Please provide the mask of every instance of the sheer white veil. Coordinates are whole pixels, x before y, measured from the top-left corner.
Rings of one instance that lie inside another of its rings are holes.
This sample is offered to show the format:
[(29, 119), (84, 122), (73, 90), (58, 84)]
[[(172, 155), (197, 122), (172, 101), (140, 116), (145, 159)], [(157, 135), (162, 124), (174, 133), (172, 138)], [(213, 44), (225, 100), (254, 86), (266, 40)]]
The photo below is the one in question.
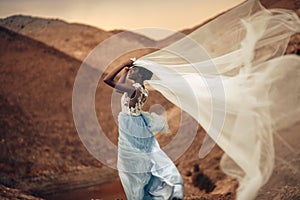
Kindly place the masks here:
[[(294, 12), (282, 9), (266, 9), (256, 0), (249, 0), (211, 21), (180, 40), (160, 50), (145, 56), (135, 61), (134, 65), (145, 67), (155, 74), (154, 78), (146, 82), (152, 87), (199, 122), (209, 135), (225, 152), (221, 161), (222, 170), (229, 175), (239, 180), (239, 186), (237, 192), (237, 199), (245, 200), (255, 198), (260, 188), (267, 182), (271, 175), (274, 167), (275, 154), (273, 136), (284, 128), (288, 127), (300, 120), (300, 86), (298, 81), (300, 73), (300, 57), (296, 55), (284, 55), (290, 36), (296, 32), (300, 32), (300, 20)], [(202, 152), (203, 156), (208, 152), (209, 148)]]

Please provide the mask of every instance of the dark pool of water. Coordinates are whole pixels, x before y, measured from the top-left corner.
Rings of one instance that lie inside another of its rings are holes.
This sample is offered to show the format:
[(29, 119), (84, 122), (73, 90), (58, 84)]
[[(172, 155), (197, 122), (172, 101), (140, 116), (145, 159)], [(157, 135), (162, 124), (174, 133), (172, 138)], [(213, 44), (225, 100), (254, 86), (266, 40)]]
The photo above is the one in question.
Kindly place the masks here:
[(126, 196), (119, 180), (118, 182), (116, 182), (105, 184), (98, 186), (94, 186), (86, 188), (73, 190), (71, 191), (63, 192), (55, 194), (47, 195), (49, 196), (43, 197), (47, 200), (126, 200)]

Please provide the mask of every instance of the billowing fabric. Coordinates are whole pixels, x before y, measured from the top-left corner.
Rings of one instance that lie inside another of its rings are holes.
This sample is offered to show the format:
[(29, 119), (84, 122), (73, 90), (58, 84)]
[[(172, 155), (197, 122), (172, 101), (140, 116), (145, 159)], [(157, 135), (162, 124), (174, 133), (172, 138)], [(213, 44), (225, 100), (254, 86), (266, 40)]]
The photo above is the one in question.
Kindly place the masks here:
[[(119, 131), (118, 146), (118, 160), (117, 165), (121, 181), (125, 192), (128, 199), (132, 200), (157, 199), (166, 200), (174, 197), (183, 198), (183, 181), (176, 167), (166, 154), (161, 150), (159, 145), (153, 134), (156, 131), (168, 131), (168, 126), (166, 122), (165, 116), (152, 113), (144, 112), (137, 108), (132, 109), (128, 109), (128, 97), (126, 93), (124, 93), (121, 101), (122, 111), (118, 116)], [(135, 105), (140, 108), (144, 102), (143, 100)], [(135, 89), (142, 89), (140, 85)], [(133, 111), (128, 113), (128, 110)], [(145, 90), (141, 95), (145, 92), (148, 94)]]
[[(287, 46), (290, 36), (296, 32), (300, 32), (300, 19), (293, 11), (281, 9), (265, 9), (257, 0), (249, 0), (220, 16), (196, 30), (187, 36), (163, 49), (147, 55), (135, 61), (133, 65), (145, 67), (153, 72), (155, 76), (146, 82), (152, 87), (199, 122), (213, 140), (223, 149), (225, 153), (221, 160), (222, 170), (239, 181), (239, 186), (237, 190), (237, 199), (243, 200), (254, 199), (260, 189), (269, 179), (274, 167), (275, 154), (274, 150), (273, 135), (281, 130), (292, 125), (300, 120), (299, 81), (300, 69), (300, 57), (296, 55), (283, 55)], [(208, 148), (199, 154), (207, 154), (210, 149)], [(280, 132), (281, 136), (284, 141), (284, 132)]]

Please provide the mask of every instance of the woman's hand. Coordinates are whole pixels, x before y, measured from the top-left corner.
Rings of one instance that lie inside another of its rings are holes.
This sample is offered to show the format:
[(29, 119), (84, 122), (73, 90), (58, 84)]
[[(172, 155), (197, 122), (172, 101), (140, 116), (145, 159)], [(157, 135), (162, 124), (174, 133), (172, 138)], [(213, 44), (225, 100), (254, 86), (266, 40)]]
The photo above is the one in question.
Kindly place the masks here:
[(129, 60), (122, 65), (125, 67), (129, 67), (133, 65), (133, 61), (131, 60)]
[[(107, 74), (103, 80), (105, 83), (114, 88), (118, 90), (123, 92), (127, 92), (128, 94), (132, 94), (135, 90), (135, 88), (133, 86), (129, 85), (126, 84), (125, 81), (127, 74), (127, 73), (131, 68), (133, 65), (134, 60), (132, 59), (130, 59), (130, 60), (126, 62), (110, 72), (111, 73)], [(118, 73), (122, 71), (123, 69), (125, 70), (125, 74), (121, 77), (121, 80), (117, 81), (114, 80)]]
[(127, 73), (132, 67), (130, 66), (125, 66), (124, 69)]

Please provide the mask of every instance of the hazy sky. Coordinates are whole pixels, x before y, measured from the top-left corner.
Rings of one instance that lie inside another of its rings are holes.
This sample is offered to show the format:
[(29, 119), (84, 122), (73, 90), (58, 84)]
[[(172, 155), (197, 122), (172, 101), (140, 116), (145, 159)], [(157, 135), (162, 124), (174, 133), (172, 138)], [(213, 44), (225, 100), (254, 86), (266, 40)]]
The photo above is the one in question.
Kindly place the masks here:
[(212, 17), (219, 13), (228, 9), (244, 1), (245, 0), (80, 0), (0, 0), (0, 18), (4, 18), (11, 15), (20, 14), (51, 18), (57, 18), (62, 19), (68, 22), (74, 22), (83, 23), (98, 27), (106, 30), (119, 29), (133, 30), (139, 28), (151, 27), (175, 30), (181, 30), (187, 28), (191, 28)]

